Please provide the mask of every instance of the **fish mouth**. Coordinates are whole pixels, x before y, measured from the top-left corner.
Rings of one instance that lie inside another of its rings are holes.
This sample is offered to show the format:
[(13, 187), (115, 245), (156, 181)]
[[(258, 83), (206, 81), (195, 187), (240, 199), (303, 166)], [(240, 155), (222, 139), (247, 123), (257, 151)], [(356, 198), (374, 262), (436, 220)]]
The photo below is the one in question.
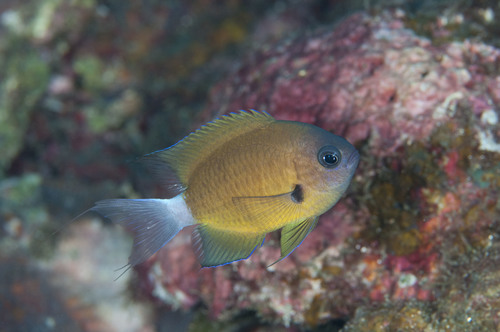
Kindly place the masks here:
[(359, 154), (357, 150), (353, 150), (355, 151), (350, 155), (348, 160), (347, 161), (347, 165), (348, 167), (352, 167), (356, 168), (359, 162), (360, 155)]

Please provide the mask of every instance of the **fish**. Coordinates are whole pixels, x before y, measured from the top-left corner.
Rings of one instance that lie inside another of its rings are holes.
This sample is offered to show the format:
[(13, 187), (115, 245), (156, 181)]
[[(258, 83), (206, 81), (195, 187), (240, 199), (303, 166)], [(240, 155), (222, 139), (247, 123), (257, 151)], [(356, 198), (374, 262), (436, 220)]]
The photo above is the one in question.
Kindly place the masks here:
[(141, 160), (149, 167), (158, 184), (164, 191), (164, 197), (147, 199), (107, 199), (96, 202), (90, 210), (130, 230), (133, 235), (133, 247), (126, 266), (135, 266), (147, 260), (170, 241), (179, 231), (188, 226), (194, 226), (192, 233), (192, 246), (199, 262), (202, 267), (214, 267), (249, 258), (256, 249), (263, 245), (266, 234), (281, 229), (280, 247), (282, 255), (273, 264), (277, 263), (292, 253), (316, 226), (320, 216), (336, 204), (348, 187), (359, 162), (359, 153), (346, 139), (311, 124), (275, 119), (265, 111), (249, 110), (223, 116), (203, 126), (172, 146), (143, 156)]

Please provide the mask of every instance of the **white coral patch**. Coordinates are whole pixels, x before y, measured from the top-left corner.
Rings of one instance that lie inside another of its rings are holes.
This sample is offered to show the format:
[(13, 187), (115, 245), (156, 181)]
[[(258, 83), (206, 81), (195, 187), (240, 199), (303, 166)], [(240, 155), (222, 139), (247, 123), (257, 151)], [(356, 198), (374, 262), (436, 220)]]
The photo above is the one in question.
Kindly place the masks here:
[(490, 109), (483, 112), (481, 116), (481, 122), (485, 124), (494, 125), (496, 125), (498, 122), (498, 116), (496, 112), (494, 110)]
[(484, 151), (488, 151), (500, 153), (500, 143), (496, 142), (495, 139), (492, 134), (491, 131), (479, 131), (479, 140), (480, 144), (479, 149)]

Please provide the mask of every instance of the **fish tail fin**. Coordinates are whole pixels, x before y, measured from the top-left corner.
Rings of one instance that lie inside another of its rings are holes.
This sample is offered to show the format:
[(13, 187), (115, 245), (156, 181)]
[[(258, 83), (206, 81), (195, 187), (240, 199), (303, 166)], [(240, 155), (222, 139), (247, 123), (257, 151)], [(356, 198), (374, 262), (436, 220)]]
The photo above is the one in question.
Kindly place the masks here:
[(128, 261), (129, 265), (134, 266), (143, 262), (149, 258), (167, 243), (182, 229), (187, 226), (194, 224), (194, 220), (185, 202), (182, 194), (170, 199), (111, 199), (98, 201), (90, 210), (95, 212), (112, 221), (123, 226), (134, 234), (134, 241), (132, 251)]

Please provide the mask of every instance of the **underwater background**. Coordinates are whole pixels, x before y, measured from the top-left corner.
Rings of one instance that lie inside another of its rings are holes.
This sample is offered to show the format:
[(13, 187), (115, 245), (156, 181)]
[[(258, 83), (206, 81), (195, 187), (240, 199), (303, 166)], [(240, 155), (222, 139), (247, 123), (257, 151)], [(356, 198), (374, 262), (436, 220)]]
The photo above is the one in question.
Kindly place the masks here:
[[(379, 1), (372, 0), (194, 1), (1, 0), (0, 13), (0, 331), (494, 331), (500, 329), (500, 23), (500, 1), (407, 0)], [(251, 258), (222, 267), (201, 269), (190, 246), (190, 233), (183, 231), (151, 259), (115, 280), (129, 255), (132, 239), (123, 229), (90, 213), (72, 220), (99, 199), (155, 197), (161, 190), (136, 160), (144, 154), (170, 146), (208, 120), (241, 109), (265, 110), (278, 119), (308, 122), (347, 138), (361, 153), (361, 161), (346, 196), (320, 219), (318, 226), (291, 256), (268, 269), (266, 265), (279, 255), (279, 236), (273, 233)]]

